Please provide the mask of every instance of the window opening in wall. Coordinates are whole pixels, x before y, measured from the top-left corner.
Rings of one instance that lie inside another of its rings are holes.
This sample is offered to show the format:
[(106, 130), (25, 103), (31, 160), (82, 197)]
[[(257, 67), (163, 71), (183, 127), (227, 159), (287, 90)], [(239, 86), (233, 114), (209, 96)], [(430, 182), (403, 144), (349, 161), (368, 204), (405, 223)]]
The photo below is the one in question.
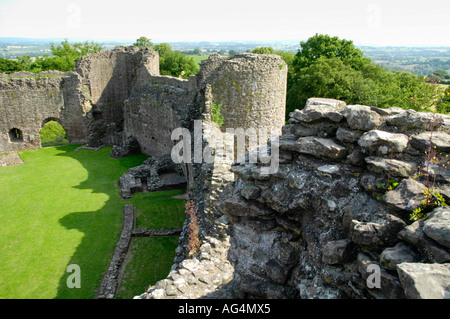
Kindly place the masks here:
[(23, 134), (21, 130), (16, 128), (12, 128), (9, 132), (10, 142), (23, 142)]

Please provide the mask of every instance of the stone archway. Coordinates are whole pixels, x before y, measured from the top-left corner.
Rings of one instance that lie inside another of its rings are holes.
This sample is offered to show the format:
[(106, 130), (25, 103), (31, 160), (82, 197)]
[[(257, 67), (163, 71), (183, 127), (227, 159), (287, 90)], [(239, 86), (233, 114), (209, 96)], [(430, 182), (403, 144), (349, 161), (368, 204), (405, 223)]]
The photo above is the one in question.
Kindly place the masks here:
[(40, 131), (39, 129), (39, 134), (41, 145), (41, 147), (62, 145), (70, 143), (67, 134), (66, 130), (62, 124), (59, 118), (50, 117), (42, 121)]
[(41, 130), (45, 125), (46, 124), (51, 121), (55, 121), (59, 123), (62, 127), (62, 124), (59, 118), (53, 117), (49, 117), (45, 119), (44, 119), (41, 124)]

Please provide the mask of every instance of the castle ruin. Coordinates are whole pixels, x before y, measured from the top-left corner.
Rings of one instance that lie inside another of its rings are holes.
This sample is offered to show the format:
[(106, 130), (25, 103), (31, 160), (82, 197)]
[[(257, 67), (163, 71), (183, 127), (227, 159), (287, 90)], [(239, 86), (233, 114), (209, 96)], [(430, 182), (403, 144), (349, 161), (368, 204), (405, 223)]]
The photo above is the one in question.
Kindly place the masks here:
[(140, 50), (136, 47), (119, 47), (111, 51), (104, 51), (82, 57), (77, 62), (75, 69), (70, 72), (44, 72), (37, 74), (22, 72), (0, 76), (0, 152), (40, 148), (39, 131), (48, 120), (56, 120), (64, 127), (71, 143), (108, 146), (119, 145), (131, 135), (138, 141), (142, 153), (153, 156), (170, 154), (173, 144), (170, 133), (177, 127), (191, 128), (193, 119), (199, 119), (207, 106), (214, 102), (222, 105), (222, 112), (225, 122), (224, 127), (233, 128), (263, 127), (280, 129), (284, 123), (287, 67), (281, 57), (243, 54), (228, 58), (215, 55), (203, 62), (199, 73), (187, 80), (159, 75), (159, 57), (157, 53), (148, 49)]
[[(185, 249), (189, 231), (185, 221), (173, 267), (168, 276), (135, 298), (151, 299), (164, 298), (381, 298), (447, 298), (450, 281), (450, 216), (448, 207), (435, 208), (426, 220), (410, 221), (408, 215), (420, 206), (426, 184), (426, 175), (416, 176), (426, 161), (430, 144), (444, 155), (443, 161), (429, 172), (436, 182), (437, 191), (450, 203), (450, 180), (448, 154), (450, 150), (450, 117), (395, 108), (384, 109), (360, 105), (347, 105), (344, 101), (310, 98), (303, 110), (290, 113), (289, 124), (285, 125), (285, 106), (287, 66), (279, 56), (271, 55), (239, 54), (233, 57), (213, 56), (202, 62), (199, 73), (186, 80), (160, 75), (157, 53), (132, 47), (110, 50), (82, 57), (72, 72), (18, 73), (0, 76), (0, 153), (40, 147), (39, 130), (49, 120), (57, 120), (65, 128), (71, 143), (120, 147), (133, 137), (143, 153), (156, 158), (169, 155), (175, 143), (170, 137), (174, 129), (182, 127), (194, 133), (196, 120), (202, 120), (202, 145), (208, 145), (213, 137), (226, 132), (226, 128), (261, 128), (282, 134), (276, 139), (270, 139), (267, 149), (279, 149), (279, 170), (271, 176), (262, 172), (267, 164), (232, 161), (203, 163), (190, 165), (188, 197), (198, 209), (201, 233), (201, 244), (197, 255), (190, 256)], [(212, 104), (222, 104), (223, 127), (219, 127), (211, 118)], [(394, 189), (388, 187), (391, 176), (399, 185)], [(131, 169), (126, 175), (133, 181), (135, 170)], [(434, 121), (436, 125), (432, 134), (429, 124)]]

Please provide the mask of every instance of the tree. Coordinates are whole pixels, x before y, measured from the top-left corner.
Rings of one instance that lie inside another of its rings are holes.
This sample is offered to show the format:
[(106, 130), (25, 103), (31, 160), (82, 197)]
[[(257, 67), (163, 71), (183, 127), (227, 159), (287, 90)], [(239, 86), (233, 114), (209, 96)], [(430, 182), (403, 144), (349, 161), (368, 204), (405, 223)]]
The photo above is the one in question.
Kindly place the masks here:
[(364, 57), (364, 53), (353, 45), (352, 41), (326, 35), (317, 34), (306, 41), (299, 42), (301, 48), (296, 55), (294, 63), (295, 70), (298, 71), (303, 68), (308, 67), (321, 57), (330, 58), (338, 58), (345, 64), (350, 66), (355, 69), (359, 69), (364, 65), (370, 63), (370, 59)]
[(16, 72), (22, 70), (20, 69), (20, 65), (17, 61), (0, 57), (0, 73), (11, 73)]
[(446, 90), (443, 93), (442, 99), (438, 102), (437, 107), (437, 111), (440, 113), (444, 113), (449, 114), (450, 112), (450, 86), (447, 86)]
[(151, 39), (149, 39), (143, 36), (141, 36), (141, 37), (137, 39), (135, 43), (132, 45), (137, 46), (141, 49), (148, 48), (152, 49), (153, 47), (153, 42), (152, 44)]
[(191, 75), (193, 75), (197, 73), (199, 69), (198, 63), (195, 62), (193, 58), (183, 54), (178, 51), (165, 52), (163, 56), (160, 56), (160, 71), (161, 75), (168, 75), (187, 79)]
[(87, 54), (91, 53), (95, 53), (101, 51), (102, 47), (96, 43), (87, 41), (83, 43), (79, 42), (71, 44), (66, 40), (56, 47), (52, 42), (50, 45), (53, 57), (48, 56), (44, 56), (44, 58), (41, 62), (42, 66), (42, 70), (51, 70), (70, 71), (74, 69), (76, 61), (81, 57)]
[(431, 111), (435, 109), (439, 88), (432, 84), (425, 83), (425, 79), (406, 72), (391, 72), (384, 68), (371, 62), (362, 52), (353, 45), (352, 41), (342, 40), (336, 37), (317, 34), (301, 44), (301, 48), (292, 61), (291, 77), (288, 76), (287, 107), (287, 115), (295, 109), (302, 109), (309, 97), (320, 97), (340, 99), (350, 104), (363, 104), (385, 108), (395, 106), (414, 109), (420, 111)]
[(166, 43), (162, 43), (155, 45), (153, 48), (153, 50), (157, 51), (159, 54), (160, 58), (166, 56), (172, 52), (172, 49), (170, 45)]
[(435, 69), (428, 77), (428, 79), (427, 81), (431, 83), (445, 83), (447, 82), (445, 81), (450, 79), (450, 76), (446, 70), (439, 69)]
[(274, 54), (274, 49), (271, 47), (258, 47), (249, 52), (252, 52), (250, 53), (263, 54)]
[(168, 75), (187, 79), (189, 76), (198, 73), (199, 67), (192, 57), (185, 55), (178, 51), (173, 51), (170, 45), (166, 43), (159, 43), (161, 44), (154, 45), (153, 49), (159, 53), (160, 69), (160, 75)]
[(42, 57), (35, 57), (34, 61), (30, 56), (17, 57), (17, 61), (9, 60), (14, 62), (7, 62), (6, 59), (0, 61), (0, 72), (5, 72), (28, 71), (36, 73), (47, 70), (70, 71), (74, 69), (76, 61), (82, 56), (91, 53), (99, 52), (102, 48), (100, 45), (93, 42), (75, 43), (71, 44), (66, 40), (60, 43), (57, 47), (54, 43), (50, 43), (50, 47), (53, 54), (52, 56), (46, 54)]

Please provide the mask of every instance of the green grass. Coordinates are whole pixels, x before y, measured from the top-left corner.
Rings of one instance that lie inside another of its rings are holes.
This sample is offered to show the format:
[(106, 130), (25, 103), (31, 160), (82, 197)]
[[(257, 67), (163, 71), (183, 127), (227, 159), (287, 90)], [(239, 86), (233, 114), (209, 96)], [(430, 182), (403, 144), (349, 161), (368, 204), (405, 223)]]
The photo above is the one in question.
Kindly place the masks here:
[(157, 281), (162, 279), (167, 276), (173, 263), (175, 255), (175, 249), (178, 244), (178, 237), (173, 236), (160, 237), (138, 238), (133, 239), (129, 254), (129, 260), (126, 266), (124, 276), (122, 277), (121, 286), (116, 295), (116, 299), (130, 299), (145, 292), (150, 285), (154, 285)]
[[(129, 252), (129, 256), (126, 261), (125, 269), (120, 288), (116, 296), (117, 299), (132, 298), (145, 292), (149, 286), (166, 277), (170, 270), (175, 256), (175, 250), (178, 245), (178, 237), (174, 236), (162, 237), (138, 238), (133, 239), (131, 247)], [(140, 193), (134, 194), (132, 199), (126, 200), (126, 204), (133, 204), (136, 208), (136, 228), (160, 229), (181, 227), (186, 217), (185, 212), (185, 199), (180, 199), (172, 198), (173, 196), (183, 194), (183, 190), (172, 190), (147, 193)]]
[(193, 58), (196, 63), (200, 64), (200, 62), (204, 60), (209, 58), (209, 55), (188, 55)]
[(141, 193), (133, 194), (133, 198), (125, 201), (128, 204), (133, 204), (136, 208), (136, 228), (160, 229), (167, 228), (176, 228), (182, 226), (186, 217), (185, 212), (185, 200), (172, 198), (172, 196), (179, 195), (185, 193), (181, 190), (172, 190), (170, 191), (163, 191), (147, 193)]
[[(73, 151), (78, 145), (69, 145), (56, 148), (51, 148), (20, 152), (25, 164), (0, 168), (0, 298), (47, 298), (92, 298), (112, 255), (122, 228), (123, 206), (127, 203), (120, 198), (118, 178), (131, 167), (141, 164), (147, 156), (137, 155), (118, 160), (109, 157), (110, 147), (103, 148), (97, 152), (86, 150)], [(66, 282), (69, 275), (66, 271), (68, 264), (79, 264), (81, 271), (81, 288), (68, 289)]]

